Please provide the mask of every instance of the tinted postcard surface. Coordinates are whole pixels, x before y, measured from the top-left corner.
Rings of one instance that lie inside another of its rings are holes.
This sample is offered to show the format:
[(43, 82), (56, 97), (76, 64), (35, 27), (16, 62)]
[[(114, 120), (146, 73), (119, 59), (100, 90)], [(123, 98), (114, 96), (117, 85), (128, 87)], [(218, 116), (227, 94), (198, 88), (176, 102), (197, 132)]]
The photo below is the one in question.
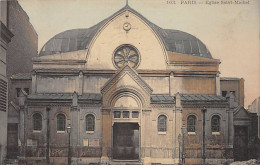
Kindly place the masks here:
[(19, 0), (7, 3), (7, 15), (10, 32), (14, 34), (12, 41), (7, 46), (7, 57), (12, 63), (9, 67), (7, 59), (7, 74), (9, 90), (8, 115), (7, 148), (6, 157), (8, 163), (27, 164), (118, 164), (127, 165), (146, 164), (259, 164), (260, 144), (259, 140), (260, 88), (259, 23), (260, 3), (256, 0), (198, 0), (194, 1), (174, 0), (100, 0), (96, 1), (90, 0)]

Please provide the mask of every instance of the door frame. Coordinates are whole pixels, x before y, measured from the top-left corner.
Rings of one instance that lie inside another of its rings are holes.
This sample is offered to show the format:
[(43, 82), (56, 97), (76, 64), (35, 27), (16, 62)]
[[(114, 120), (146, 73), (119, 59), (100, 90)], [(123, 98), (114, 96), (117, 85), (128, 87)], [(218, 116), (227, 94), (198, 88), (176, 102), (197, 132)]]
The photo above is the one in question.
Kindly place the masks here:
[[(111, 140), (112, 146), (111, 144), (112, 148), (112, 160), (118, 160), (123, 161), (121, 162), (128, 161), (136, 161), (140, 162), (141, 160), (141, 127), (139, 122), (113, 122), (113, 124), (111, 128), (112, 129), (111, 133), (112, 137), (112, 142)], [(114, 124), (137, 124), (139, 128), (138, 127), (139, 133), (139, 139), (138, 144), (139, 142), (139, 147), (138, 160), (134, 159), (125, 160), (115, 159), (114, 156), (113, 150), (114, 148)]]

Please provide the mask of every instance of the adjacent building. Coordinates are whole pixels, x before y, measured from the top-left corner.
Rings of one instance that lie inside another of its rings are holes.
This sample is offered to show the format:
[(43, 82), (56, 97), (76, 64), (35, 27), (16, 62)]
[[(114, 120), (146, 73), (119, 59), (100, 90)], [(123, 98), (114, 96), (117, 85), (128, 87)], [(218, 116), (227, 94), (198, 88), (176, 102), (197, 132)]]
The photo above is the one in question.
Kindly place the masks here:
[(8, 23), (9, 23), (8, 12), (8, 5), (7, 1), (0, 1), (0, 53), (0, 130), (1, 134), (0, 139), (0, 164), (3, 164), (4, 159), (6, 155), (7, 137), (7, 127), (8, 107), (8, 88), (7, 67), (7, 48), (13, 36), (13, 34), (10, 30)]
[[(24, 86), (23, 82), (19, 82), (19, 84), (13, 83), (11, 76), (14, 75), (14, 78), (20, 75), (16, 73), (30, 74), (29, 75), (31, 78), (32, 62), (32, 58), (38, 55), (38, 36), (36, 32), (31, 24), (28, 16), (25, 12), (20, 5), (17, 0), (10, 1), (1, 1), (1, 15), (3, 19), (1, 23), (1, 59), (0, 66), (2, 75), (1, 76), (1, 82), (0, 84), (1, 94), (0, 98), (1, 102), (1, 110), (5, 111), (0, 114), (5, 116), (0, 117), (1, 123), (4, 125), (0, 127), (1, 131), (1, 138), (5, 138), (4, 143), (1, 147), (1, 150), (3, 155), (2, 159), (4, 159), (6, 154), (6, 159), (16, 158), (18, 154), (18, 147), (19, 141), (18, 137), (19, 117), (18, 103), (17, 98), (17, 94), (12, 92), (19, 92), (20, 89), (24, 89), (29, 95), (30, 90), (29, 89), (31, 85)], [(4, 101), (8, 100), (8, 108), (6, 104), (4, 107)], [(11, 42), (10, 40), (10, 36), (13, 36)]]
[(250, 111), (252, 113), (256, 113), (258, 116), (258, 138), (260, 138), (260, 97), (256, 98), (251, 104), (251, 105), (248, 106), (248, 111)]
[(244, 79), (242, 78), (231, 78), (224, 77), (220, 78), (220, 85), (221, 95), (224, 97), (229, 97), (230, 94), (233, 93), (235, 100), (234, 98), (235, 104), (235, 106), (244, 106)]

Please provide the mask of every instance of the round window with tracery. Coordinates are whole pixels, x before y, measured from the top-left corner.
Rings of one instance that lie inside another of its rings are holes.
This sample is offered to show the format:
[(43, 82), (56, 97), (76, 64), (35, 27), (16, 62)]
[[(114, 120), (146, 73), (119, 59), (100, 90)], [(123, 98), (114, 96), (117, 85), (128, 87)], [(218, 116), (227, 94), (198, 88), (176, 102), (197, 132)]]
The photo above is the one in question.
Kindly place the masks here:
[(136, 48), (130, 45), (125, 45), (118, 48), (117, 48), (114, 54), (113, 59), (114, 65), (118, 68), (120, 68), (124, 66), (124, 65), (128, 65), (133, 68), (137, 68), (140, 62), (140, 57)]

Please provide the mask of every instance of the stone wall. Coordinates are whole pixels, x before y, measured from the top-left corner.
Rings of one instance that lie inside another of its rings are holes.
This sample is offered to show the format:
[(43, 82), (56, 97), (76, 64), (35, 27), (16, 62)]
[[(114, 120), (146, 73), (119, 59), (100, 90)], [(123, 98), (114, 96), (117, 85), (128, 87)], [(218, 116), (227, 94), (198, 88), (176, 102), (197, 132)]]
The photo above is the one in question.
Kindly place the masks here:
[[(206, 159), (207, 157), (206, 163), (211, 164), (220, 164), (227, 159), (232, 159), (233, 155), (231, 149), (227, 148), (228, 144), (228, 129), (227, 108), (208, 108), (205, 117), (205, 129)], [(196, 115), (196, 125), (195, 132), (185, 132), (185, 139), (184, 143), (185, 149), (185, 164), (201, 164), (202, 162), (202, 115), (201, 108), (183, 108), (183, 124), (187, 126), (187, 119), (189, 115)], [(220, 132), (215, 133), (211, 131), (211, 117), (214, 115), (220, 115)]]
[(8, 1), (8, 14), (9, 18), (8, 21), (8, 25), (11, 31), (14, 35), (14, 36), (7, 49), (7, 65), (8, 63), (7, 72), (7, 76), (9, 77), (14, 74), (16, 73), (20, 73), (31, 72), (32, 68), (32, 63), (31, 59), (37, 56), (38, 48), (38, 36), (35, 30), (31, 24), (28, 16), (17, 1), (18, 0), (13, 0), (15, 1)]

